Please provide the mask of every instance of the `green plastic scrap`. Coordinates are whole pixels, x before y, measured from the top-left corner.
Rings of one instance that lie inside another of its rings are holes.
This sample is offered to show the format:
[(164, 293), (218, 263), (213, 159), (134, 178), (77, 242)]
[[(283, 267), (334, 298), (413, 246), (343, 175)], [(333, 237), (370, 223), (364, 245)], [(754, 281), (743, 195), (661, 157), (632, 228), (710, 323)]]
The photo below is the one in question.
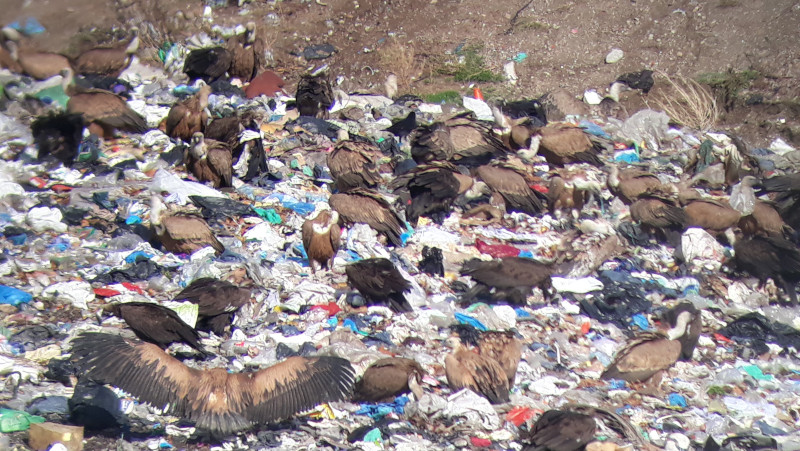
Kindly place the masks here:
[(277, 225), (282, 223), (282, 219), (275, 209), (269, 208), (271, 209), (265, 209), (256, 207), (254, 209), (259, 216), (263, 219), (273, 224)]
[(39, 416), (31, 415), (25, 412), (21, 411), (0, 408), (0, 432), (7, 433), (28, 430), (31, 424), (46, 422), (45, 418)]
[(746, 373), (752, 377), (757, 380), (773, 380), (774, 377), (771, 375), (765, 375), (759, 367), (755, 365), (750, 365), (742, 367), (742, 368)]
[(365, 435), (363, 441), (365, 442), (369, 442), (373, 443), (382, 441), (382, 436), (381, 432), (379, 428), (375, 428), (371, 430), (366, 434)]
[(290, 163), (290, 168), (294, 169), (298, 169), (299, 167), (299, 163), (297, 159), (292, 159)]
[(306, 165), (307, 166), (303, 166), (302, 171), (306, 176), (313, 177), (314, 174), (312, 169), (310, 168)]
[(173, 44), (172, 43), (167, 41), (163, 43), (161, 47), (158, 51), (158, 56), (162, 63), (166, 61), (167, 56), (172, 48)]

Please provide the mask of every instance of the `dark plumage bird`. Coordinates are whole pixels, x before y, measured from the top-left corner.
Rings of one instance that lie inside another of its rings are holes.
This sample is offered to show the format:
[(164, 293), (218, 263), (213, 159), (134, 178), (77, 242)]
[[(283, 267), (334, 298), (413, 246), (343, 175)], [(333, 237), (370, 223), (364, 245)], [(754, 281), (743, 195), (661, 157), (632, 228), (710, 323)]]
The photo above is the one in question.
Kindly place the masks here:
[(175, 296), (174, 300), (179, 301), (185, 300), (198, 305), (198, 315), (197, 330), (212, 332), (219, 336), (223, 336), (231, 324), (235, 313), (252, 298), (249, 289), (239, 287), (229, 282), (212, 278), (201, 278), (195, 280)]
[(166, 119), (165, 126), (165, 132), (169, 137), (189, 142), (195, 133), (203, 133), (206, 128), (208, 117), (206, 110), (208, 106), (209, 96), (212, 91), (211, 87), (207, 85), (203, 85), (195, 95), (172, 106)]
[(775, 176), (761, 181), (761, 187), (763, 191), (770, 193), (774, 193), (775, 206), (783, 219), (789, 226), (796, 230), (800, 230), (800, 196), (800, 173), (779, 176)]
[(228, 373), (224, 367), (202, 370), (190, 368), (152, 344), (126, 339), (116, 335), (96, 333), (85, 333), (73, 340), (72, 358), (85, 376), (98, 382), (113, 385), (156, 407), (195, 423), (198, 428), (208, 430), (213, 434), (224, 435), (280, 419), (311, 408), (320, 403), (341, 400), (349, 396), (354, 382), (353, 368), (347, 360), (336, 357), (293, 357), (259, 371), (244, 373)]
[(77, 73), (83, 75), (99, 75), (116, 78), (130, 65), (132, 58), (137, 52), (139, 45), (139, 41), (138, 28), (133, 28), (134, 36), (129, 43), (124, 45), (110, 48), (95, 48), (84, 52), (73, 61), (72, 65)]
[(467, 388), (485, 397), (493, 404), (499, 404), (509, 402), (509, 392), (510, 388), (507, 376), (500, 364), (492, 358), (473, 352), (462, 345), (457, 338), (451, 337), (446, 340), (446, 345), (454, 350), (445, 357), (445, 372), (449, 386), (455, 391)]
[(531, 259), (520, 257), (504, 257), (499, 259), (488, 261), (473, 259), (464, 263), (461, 269), (461, 274), (470, 276), (476, 284), (464, 297), (463, 301), (468, 302), (476, 298), (492, 302), (503, 302), (519, 305), (526, 305), (526, 299), (533, 287), (540, 287), (546, 299), (550, 296), (549, 289), (551, 285), (551, 267)]
[(417, 127), (417, 123), (416, 112), (411, 111), (406, 117), (394, 123), (389, 127), (385, 130), (397, 136), (401, 140), (410, 134)]
[(38, 159), (43, 159), (47, 157), (53, 157), (60, 161), (66, 166), (72, 165), (78, 153), (84, 129), (83, 119), (80, 114), (62, 113), (51, 113), (38, 117), (31, 123), (31, 131), (38, 150)]
[(186, 161), (186, 166), (192, 173), (199, 182), (210, 182), (213, 187), (217, 188), (232, 187), (232, 154), (226, 143), (212, 140), (206, 140), (202, 132), (197, 132), (192, 137), (191, 144)]
[(357, 401), (376, 402), (392, 402), (398, 396), (413, 391), (418, 400), (422, 394), (419, 384), (426, 373), (419, 363), (414, 360), (405, 358), (385, 358), (375, 362), (367, 368), (361, 379), (356, 382), (353, 399)]
[(79, 89), (74, 84), (72, 70), (61, 71), (63, 78), (62, 89), (70, 96), (67, 106), (67, 113), (82, 114), (85, 125), (89, 125), (91, 131), (99, 136), (112, 137), (114, 130), (121, 130), (136, 133), (144, 133), (149, 129), (144, 118), (129, 107), (125, 99), (111, 92), (95, 89)]
[(232, 150), (233, 171), (242, 180), (249, 181), (268, 170), (267, 160), (260, 128), (258, 114), (252, 111), (247, 111), (240, 115), (215, 119), (207, 125), (204, 135), (206, 139), (223, 142)]
[(534, 126), (543, 126), (547, 124), (546, 112), (545, 109), (539, 101), (535, 99), (523, 99), (523, 100), (507, 102), (503, 101), (499, 106), (505, 114), (509, 116), (512, 119), (519, 119), (521, 118), (530, 119), (530, 123)]
[(616, 81), (623, 83), (632, 89), (640, 90), (646, 94), (654, 85), (653, 70), (641, 70), (643, 71), (628, 73), (624, 74), (618, 77)]
[(330, 196), (329, 203), (332, 209), (339, 213), (341, 219), (345, 224), (362, 223), (367, 224), (377, 232), (386, 236), (392, 246), (402, 246), (401, 236), (405, 231), (404, 221), (385, 199), (378, 193), (374, 191), (360, 188), (355, 188), (346, 193), (338, 193)]
[(629, 205), (634, 202), (641, 196), (648, 193), (659, 192), (663, 192), (665, 189), (658, 177), (651, 173), (635, 168), (627, 168), (620, 171), (616, 165), (612, 165), (610, 171), (607, 181), (607, 184), (611, 192), (617, 196), (625, 203)]
[(176, 312), (171, 309), (154, 303), (144, 302), (131, 302), (127, 303), (117, 303), (104, 306), (103, 312), (123, 319), (139, 339), (158, 345), (162, 349), (166, 349), (171, 343), (185, 343), (206, 356), (211, 355), (200, 343), (198, 332), (180, 318)]
[(472, 326), (464, 324), (452, 325), (451, 329), (456, 332), (464, 345), (469, 346), (473, 346), (481, 356), (490, 358), (497, 362), (503, 370), (508, 379), (509, 387), (513, 387), (518, 366), (521, 359), (522, 345), (521, 341), (517, 339), (514, 332), (510, 331), (480, 331)]
[(339, 219), (339, 215), (336, 211), (326, 210), (321, 210), (314, 215), (310, 217), (303, 223), (302, 230), (302, 240), (308, 258), (312, 273), (316, 273), (315, 263), (319, 264), (321, 268), (328, 269), (332, 269), (334, 260), (341, 243), (341, 230), (338, 224)]
[(430, 217), (435, 223), (440, 224), (449, 216), (454, 202), (458, 197), (466, 193), (473, 185), (473, 180), (471, 176), (461, 173), (458, 168), (447, 162), (434, 161), (428, 164), (419, 165), (406, 174), (395, 178), (392, 184), (396, 192), (405, 189), (409, 192), (407, 196), (401, 194), (400, 198), (406, 205), (406, 218), (415, 227), (420, 216)]
[(542, 127), (533, 130), (533, 137), (539, 137), (538, 153), (543, 155), (549, 164), (557, 166), (573, 163), (584, 162), (600, 167), (604, 164), (599, 156), (604, 147), (597, 142), (597, 138), (592, 137), (580, 128), (560, 125)]
[(701, 312), (690, 302), (682, 302), (662, 314), (662, 320), (666, 322), (671, 329), (677, 327), (682, 314), (686, 312), (690, 315), (691, 321), (687, 324), (686, 333), (680, 340), (682, 345), (681, 352), (681, 360), (687, 361), (692, 359), (693, 352), (698, 342), (702, 327), (702, 319)]
[(436, 160), (441, 161), (450, 161), (455, 164), (460, 164), (471, 167), (486, 164), (496, 158), (506, 156), (506, 149), (502, 141), (495, 136), (489, 123), (478, 121), (471, 112), (465, 112), (429, 126), (418, 127), (410, 136), (412, 158), (418, 163), (424, 163)]
[(412, 312), (413, 308), (406, 299), (404, 293), (410, 290), (412, 286), (410, 282), (406, 280), (390, 260), (383, 258), (371, 258), (353, 262), (344, 267), (349, 284), (363, 296), (369, 305), (376, 304), (385, 305), (386, 301), (394, 312)]
[(745, 236), (751, 236), (759, 235), (764, 236), (785, 237), (787, 238), (793, 236), (794, 230), (784, 222), (774, 204), (775, 203), (757, 199), (751, 214), (742, 217), (737, 225), (742, 231)]
[(743, 271), (759, 279), (761, 288), (765, 284), (768, 278), (772, 278), (777, 285), (784, 289), (793, 305), (797, 305), (797, 296), (795, 287), (800, 280), (800, 251), (794, 243), (779, 237), (756, 236), (750, 239), (736, 239), (734, 246), (734, 258), (733, 263), (738, 270)]
[[(219, 46), (192, 50), (185, 59), (183, 71), (192, 80), (201, 79), (209, 84), (225, 76), (230, 67), (233, 60), (233, 55), (227, 48)], [(231, 40), (235, 40), (236, 37), (232, 37)], [(235, 45), (235, 41), (230, 45)]]
[(191, 215), (177, 214), (164, 216), (166, 207), (158, 195), (152, 195), (151, 200), (150, 222), (153, 230), (166, 250), (175, 253), (190, 254), (197, 250), (207, 246), (213, 247), (218, 254), (224, 253), (224, 247), (211, 230), (206, 222), (200, 217)]
[(322, 119), (328, 119), (329, 115), (329, 111), (332, 106), (334, 101), (332, 87), (327, 77), (324, 73), (316, 76), (306, 74), (302, 76), (298, 83), (295, 97), (298, 110), (301, 116), (310, 116)]
[(694, 313), (688, 310), (684, 310), (676, 315), (675, 324), (664, 333), (660, 332), (645, 332), (635, 337), (618, 350), (612, 362), (601, 375), (601, 379), (616, 379), (631, 382), (641, 382), (649, 380), (655, 375), (672, 367), (682, 355), (693, 352), (693, 348), (687, 344), (694, 338), (686, 334), (693, 323)]
[(640, 223), (648, 232), (660, 234), (666, 238), (666, 231), (683, 231), (688, 223), (689, 219), (684, 210), (676, 205), (672, 200), (662, 197), (647, 195), (640, 198), (630, 205), (630, 214), (632, 219)]
[(327, 155), (327, 164), (337, 189), (344, 192), (356, 187), (372, 188), (378, 185), (381, 181), (378, 162), (382, 156), (380, 149), (374, 144), (370, 142), (342, 140), (335, 145), (333, 151)]
[(524, 177), (519, 171), (511, 167), (504, 167), (493, 165), (485, 165), (478, 167), (475, 171), (475, 175), (488, 186), (491, 191), (502, 197), (507, 212), (521, 212), (533, 216), (543, 211), (544, 207), (543, 201), (539, 198), (539, 194), (529, 186)]
[(549, 410), (541, 415), (529, 432), (522, 434), (520, 438), (529, 443), (522, 449), (526, 451), (582, 451), (594, 438), (596, 423), (592, 416), (576, 412), (561, 410)]
[(444, 275), (444, 268), (443, 264), (444, 260), (443, 254), (441, 248), (424, 246), (422, 250), (422, 258), (418, 265), (419, 270), (425, 273), (433, 276), (437, 275), (443, 277)]

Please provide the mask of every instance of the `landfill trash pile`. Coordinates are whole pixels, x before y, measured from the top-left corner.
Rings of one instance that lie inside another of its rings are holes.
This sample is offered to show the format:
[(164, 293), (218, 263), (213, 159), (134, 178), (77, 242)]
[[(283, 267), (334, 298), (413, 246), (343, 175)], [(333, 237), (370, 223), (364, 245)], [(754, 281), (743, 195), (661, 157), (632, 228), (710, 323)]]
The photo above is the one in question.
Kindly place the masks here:
[[(796, 286), (800, 279), (797, 152), (778, 139), (770, 149), (750, 149), (736, 136), (677, 127), (667, 113), (648, 109), (620, 119), (566, 116), (545, 99), (494, 105), (472, 96), (455, 105), (427, 104), (417, 97), (343, 93), (324, 67), (303, 76), (293, 91), (265, 67), (267, 57), (251, 22), (223, 43), (176, 44), (165, 51), (163, 67), (145, 66), (136, 60), (137, 34), (121, 47), (83, 55), (78, 64), (42, 54), (12, 55), (17, 66), (0, 74), (6, 89), (0, 121), (0, 310), (1, 428), (3, 445), (55, 449), (358, 449), (711, 450), (800, 449), (800, 338)], [(649, 90), (652, 71), (620, 76), (629, 89)]]

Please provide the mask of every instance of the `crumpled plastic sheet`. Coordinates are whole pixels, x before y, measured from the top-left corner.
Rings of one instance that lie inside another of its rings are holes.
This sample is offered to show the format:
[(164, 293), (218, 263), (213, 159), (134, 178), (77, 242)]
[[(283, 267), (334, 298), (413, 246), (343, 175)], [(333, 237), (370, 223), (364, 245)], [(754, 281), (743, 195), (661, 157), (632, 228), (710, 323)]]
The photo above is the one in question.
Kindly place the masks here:
[(621, 133), (628, 138), (633, 140), (638, 143), (644, 142), (649, 149), (659, 150), (661, 141), (665, 139), (670, 119), (666, 113), (654, 111), (654, 110), (645, 109), (637, 112), (628, 118), (622, 126)]
[(88, 302), (92, 301), (95, 297), (91, 284), (87, 282), (75, 281), (69, 282), (61, 282), (50, 286), (43, 290), (40, 296), (45, 299), (53, 301), (67, 302), (82, 310), (88, 309)]
[(724, 248), (716, 239), (703, 229), (694, 227), (686, 230), (681, 238), (681, 252), (685, 261), (694, 265), (703, 267), (715, 271), (720, 269), (724, 256)]
[(326, 284), (313, 282), (307, 279), (305, 279), (292, 289), (289, 297), (282, 305), (282, 307), (298, 313), (302, 307), (308, 305), (318, 305), (325, 304), (329, 302), (335, 301), (334, 295), (336, 290), (331, 286)]
[(499, 416), (494, 408), (486, 398), (477, 394), (469, 389), (464, 389), (449, 396), (441, 414), (448, 418), (461, 418), (469, 426), (475, 428), (482, 428), (486, 430), (495, 430), (499, 428), (502, 423)]
[(183, 181), (174, 174), (164, 169), (159, 169), (153, 177), (149, 187), (154, 192), (167, 192), (178, 196), (178, 203), (185, 205), (190, 196), (219, 197), (226, 197), (222, 192), (195, 182)]
[(47, 231), (54, 231), (60, 233), (66, 232), (68, 228), (66, 224), (62, 222), (63, 215), (59, 209), (46, 207), (38, 207), (29, 210), (26, 216), (26, 223), (36, 232), (41, 233)]

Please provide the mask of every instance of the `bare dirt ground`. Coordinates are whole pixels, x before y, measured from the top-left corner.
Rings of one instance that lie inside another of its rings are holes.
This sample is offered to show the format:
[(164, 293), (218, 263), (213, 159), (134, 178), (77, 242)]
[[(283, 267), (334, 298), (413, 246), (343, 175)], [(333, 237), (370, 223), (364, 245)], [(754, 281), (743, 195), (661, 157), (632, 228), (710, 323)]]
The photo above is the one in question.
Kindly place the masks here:
[[(728, 94), (728, 104), (717, 128), (731, 130), (743, 136), (751, 145), (762, 146), (778, 135), (800, 145), (800, 82), (800, 1), (794, 0), (671, 0), (548, 0), (488, 2), (477, 0), (318, 0), (314, 2), (289, 1), (254, 2), (214, 9), (213, 24), (233, 25), (251, 20), (261, 23), (260, 32), (274, 50), (275, 68), (292, 84), (305, 69), (324, 62), (331, 66), (334, 74), (344, 76), (343, 88), (378, 91), (390, 70), (400, 77), (401, 91), (423, 95), (452, 90), (468, 95), (470, 82), (455, 82), (450, 70), (457, 61), (456, 49), (475, 49), (489, 70), (501, 76), (503, 64), (523, 52), (528, 56), (515, 66), (520, 81), (514, 86), (504, 82), (478, 82), (487, 98), (532, 98), (561, 87), (577, 97), (590, 87), (601, 92), (620, 74), (647, 68), (694, 78), (728, 72), (754, 74)], [(33, 15), (47, 28), (47, 33), (36, 37), (30, 45), (43, 49), (73, 53), (82, 46), (93, 44), (91, 29), (125, 28), (142, 21), (152, 22), (157, 33), (151, 33), (150, 55), (161, 40), (178, 41), (202, 30), (210, 30), (211, 24), (202, 20), (203, 3), (198, 0), (157, 1), (153, 0), (5, 0), (0, 15), (3, 24)], [(297, 56), (308, 44), (333, 44), (338, 51), (330, 59), (310, 62)], [(606, 64), (603, 59), (613, 47), (624, 50), (624, 58), (616, 64)], [(646, 101), (637, 94), (622, 100), (631, 114)]]

